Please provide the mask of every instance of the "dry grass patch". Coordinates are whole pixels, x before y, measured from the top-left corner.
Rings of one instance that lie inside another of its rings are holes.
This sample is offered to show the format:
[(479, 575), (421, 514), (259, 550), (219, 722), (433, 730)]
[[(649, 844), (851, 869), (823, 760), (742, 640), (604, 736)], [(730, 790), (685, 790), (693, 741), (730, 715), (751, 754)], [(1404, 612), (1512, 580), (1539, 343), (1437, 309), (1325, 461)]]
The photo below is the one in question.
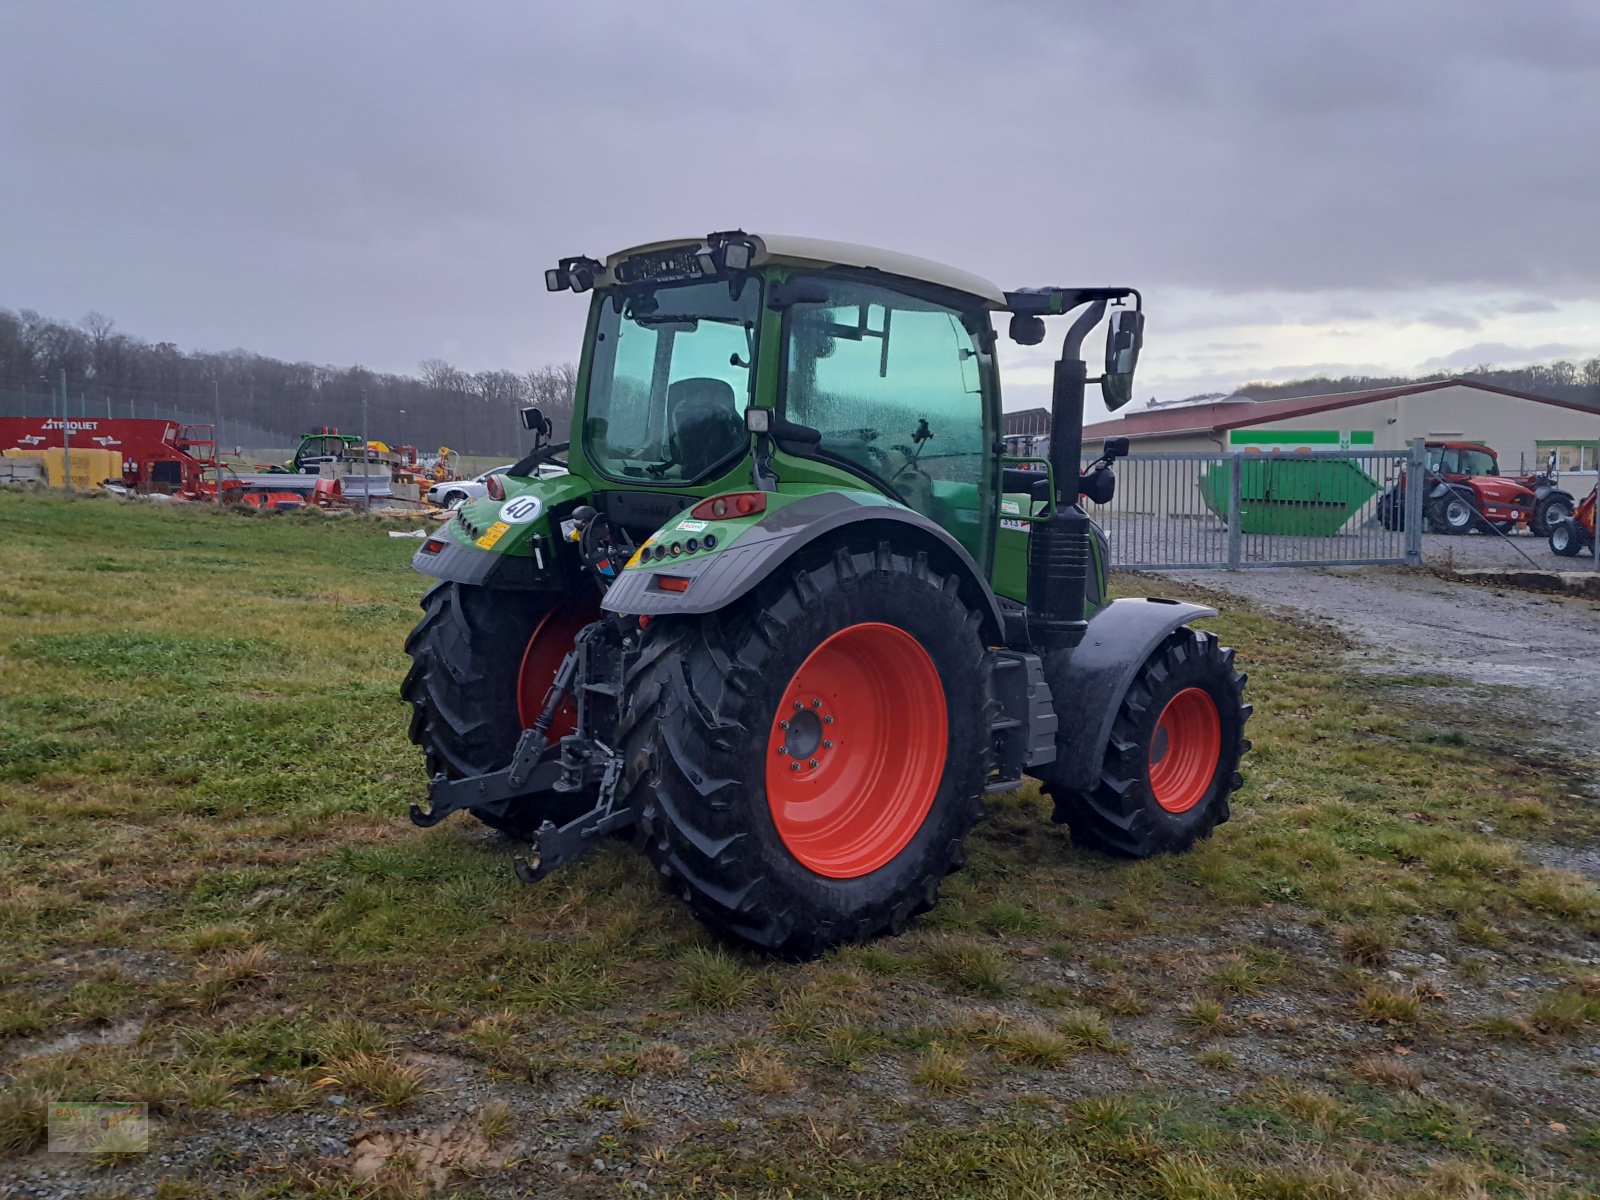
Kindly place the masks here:
[(1393, 1090), (1416, 1092), (1421, 1088), (1424, 1078), (1420, 1069), (1404, 1058), (1390, 1054), (1376, 1054), (1363, 1057), (1353, 1064), (1352, 1071), (1356, 1078), (1373, 1086)]
[(757, 1044), (739, 1049), (733, 1073), (748, 1090), (761, 1095), (785, 1094), (794, 1090), (798, 1081), (782, 1052), (774, 1048)]
[(429, 1091), (426, 1074), (420, 1067), (402, 1062), (393, 1054), (378, 1054), (359, 1051), (326, 1062), (327, 1074), (315, 1083), (318, 1088), (343, 1087), (359, 1093), (382, 1107), (402, 1108)]
[(1080, 1048), (1069, 1038), (1063, 1034), (1042, 1026), (1030, 1024), (1007, 1025), (991, 1034), (986, 1040), (1002, 1061), (1013, 1064), (1049, 1069), (1062, 1067)]
[(761, 984), (762, 974), (723, 950), (693, 947), (681, 954), (676, 966), (675, 974), (681, 998), (686, 1007), (713, 1010), (729, 1010), (740, 1006), (755, 996)]
[(940, 1044), (935, 1044), (920, 1054), (911, 1067), (909, 1078), (914, 1085), (926, 1091), (941, 1094), (954, 1094), (966, 1091), (970, 1083), (968, 1058)]
[(1413, 1024), (1421, 1020), (1423, 1015), (1423, 997), (1416, 988), (1408, 986), (1393, 986), (1375, 982), (1367, 985), (1356, 1002), (1357, 1010), (1363, 1019), (1371, 1023), (1388, 1024)]
[(1230, 1032), (1233, 1027), (1233, 1020), (1226, 1012), (1221, 1002), (1211, 997), (1196, 997), (1179, 1012), (1178, 1022), (1204, 1036), (1214, 1036)]
[(1338, 935), (1338, 947), (1340, 955), (1345, 961), (1361, 967), (1380, 967), (1387, 963), (1394, 946), (1392, 937), (1387, 931), (1369, 924), (1358, 924), (1344, 927)]
[(1007, 960), (990, 945), (966, 938), (947, 936), (931, 942), (924, 951), (924, 963), (931, 976), (966, 993), (987, 997), (997, 997), (1007, 994), (1012, 986), (1010, 966)]

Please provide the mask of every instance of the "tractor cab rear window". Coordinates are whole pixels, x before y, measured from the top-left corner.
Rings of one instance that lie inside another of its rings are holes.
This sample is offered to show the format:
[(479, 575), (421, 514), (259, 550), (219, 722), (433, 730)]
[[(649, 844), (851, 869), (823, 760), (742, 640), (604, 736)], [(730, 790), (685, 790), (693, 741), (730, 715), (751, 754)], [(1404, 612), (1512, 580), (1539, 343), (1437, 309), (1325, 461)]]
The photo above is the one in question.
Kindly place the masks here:
[(750, 398), (761, 288), (754, 282), (747, 283), (736, 298), (730, 296), (727, 282), (619, 290), (599, 296), (598, 324), (589, 381), (583, 434), (589, 457), (602, 472), (612, 477), (667, 484), (686, 484), (709, 477), (744, 453), (750, 441), (742, 416)]

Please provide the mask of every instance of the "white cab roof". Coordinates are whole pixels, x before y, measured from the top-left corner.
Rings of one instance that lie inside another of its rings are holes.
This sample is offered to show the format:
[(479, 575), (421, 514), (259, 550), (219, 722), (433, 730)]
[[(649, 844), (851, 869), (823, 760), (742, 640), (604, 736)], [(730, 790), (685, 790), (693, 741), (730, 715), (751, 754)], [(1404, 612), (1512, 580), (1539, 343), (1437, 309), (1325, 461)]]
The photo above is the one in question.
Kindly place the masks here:
[[(1006, 302), (1002, 290), (987, 279), (935, 261), (893, 251), (856, 244), (785, 235), (750, 235), (758, 248), (755, 265), (773, 262), (816, 267), (844, 266), (868, 269), (922, 281), (980, 298), (993, 308), (1004, 308)], [(619, 262), (635, 254), (689, 244), (704, 244), (704, 238), (678, 238), (631, 247), (609, 256), (605, 261), (608, 277)]]

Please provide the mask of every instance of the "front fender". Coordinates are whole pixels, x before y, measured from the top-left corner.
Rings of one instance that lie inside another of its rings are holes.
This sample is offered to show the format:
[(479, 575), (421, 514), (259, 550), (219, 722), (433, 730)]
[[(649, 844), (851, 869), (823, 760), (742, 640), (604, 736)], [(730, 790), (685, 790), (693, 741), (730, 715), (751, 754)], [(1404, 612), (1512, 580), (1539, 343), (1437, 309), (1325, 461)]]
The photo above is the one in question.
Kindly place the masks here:
[(1083, 640), (1073, 649), (1052, 652), (1045, 659), (1045, 675), (1058, 709), (1057, 757), (1047, 773), (1050, 787), (1085, 793), (1097, 784), (1115, 716), (1139, 669), (1174, 630), (1192, 621), (1217, 615), (1217, 610), (1200, 605), (1156, 598), (1113, 600), (1091, 617)]
[(442, 580), (497, 588), (542, 590), (563, 587), (573, 573), (570, 557), (560, 539), (560, 518), (589, 494), (588, 484), (573, 475), (541, 479), (506, 478), (507, 494), (503, 500), (484, 498), (467, 502), (452, 518), (433, 531), (413, 555), (412, 565), (417, 572)]
[[(983, 614), (985, 641), (999, 642), (1004, 627), (998, 603), (969, 554), (951, 534), (924, 516), (871, 493), (831, 490), (797, 498), (772, 510), (724, 548), (697, 556), (643, 563), (625, 570), (606, 592), (601, 606), (612, 612), (639, 615), (694, 615), (720, 611), (743, 597), (801, 551), (824, 540), (850, 535), (870, 545), (884, 539), (910, 552), (921, 549), (942, 553), (961, 575), (962, 596)], [(662, 590), (662, 576), (689, 581), (679, 590)]]

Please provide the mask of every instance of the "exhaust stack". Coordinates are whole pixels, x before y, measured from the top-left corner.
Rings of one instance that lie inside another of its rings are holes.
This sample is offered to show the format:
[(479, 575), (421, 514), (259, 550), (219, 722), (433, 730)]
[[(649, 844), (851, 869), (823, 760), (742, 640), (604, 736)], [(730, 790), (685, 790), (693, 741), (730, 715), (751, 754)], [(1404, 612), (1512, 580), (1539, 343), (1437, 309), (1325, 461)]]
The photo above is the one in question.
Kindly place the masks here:
[(1029, 542), (1028, 597), (1028, 628), (1033, 641), (1040, 650), (1074, 648), (1086, 633), (1085, 597), (1090, 561), (1089, 518), (1078, 505), (1082, 435), (1087, 368), (1081, 356), (1082, 341), (1105, 314), (1106, 299), (1095, 299), (1075, 320), (1064, 339), (1062, 358), (1055, 363), (1049, 460), (1054, 483), (1050, 519), (1035, 528)]

